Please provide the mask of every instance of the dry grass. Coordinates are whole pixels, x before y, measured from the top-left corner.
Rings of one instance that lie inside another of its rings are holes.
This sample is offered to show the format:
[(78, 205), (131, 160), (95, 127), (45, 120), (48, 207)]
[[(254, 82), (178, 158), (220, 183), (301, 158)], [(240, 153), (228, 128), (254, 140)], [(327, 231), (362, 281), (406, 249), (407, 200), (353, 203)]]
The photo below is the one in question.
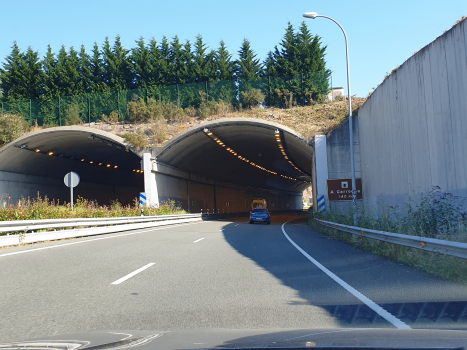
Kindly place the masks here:
[[(296, 130), (307, 139), (311, 139), (318, 134), (325, 134), (333, 130), (343, 123), (348, 117), (348, 104), (347, 100), (341, 100), (312, 106), (298, 107), (289, 109), (273, 108), (262, 109), (258, 107), (214, 115), (204, 119), (192, 118), (188, 118), (185, 123), (174, 123), (168, 125), (168, 133), (170, 138), (184, 130), (207, 120), (215, 120), (225, 118), (237, 118), (241, 117), (248, 118), (255, 118), (275, 122), (286, 126)], [(352, 98), (352, 108), (355, 113), (363, 104), (367, 100), (364, 98)]]
[[(175, 121), (174, 120), (158, 125), (154, 121), (150, 121), (143, 123), (135, 123), (126, 121), (122, 122), (116, 122), (109, 119), (98, 123), (84, 124), (84, 126), (106, 131), (128, 138), (130, 133), (143, 133), (148, 137), (148, 141), (151, 146), (159, 146), (174, 136), (187, 129), (208, 120), (215, 120), (225, 118), (255, 118), (275, 122), (286, 126), (297, 131), (307, 139), (311, 139), (318, 134), (326, 134), (341, 125), (348, 117), (348, 101), (346, 99), (339, 101), (329, 102), (317, 105), (284, 109), (274, 107), (265, 109), (257, 107), (249, 109), (236, 110), (230, 107), (218, 108), (213, 112), (216, 113), (207, 117), (200, 116), (196, 113), (188, 114), (183, 120)], [(354, 113), (362, 106), (366, 99), (354, 97), (352, 100), (352, 108)], [(28, 133), (38, 131), (44, 128), (36, 124), (29, 131)]]

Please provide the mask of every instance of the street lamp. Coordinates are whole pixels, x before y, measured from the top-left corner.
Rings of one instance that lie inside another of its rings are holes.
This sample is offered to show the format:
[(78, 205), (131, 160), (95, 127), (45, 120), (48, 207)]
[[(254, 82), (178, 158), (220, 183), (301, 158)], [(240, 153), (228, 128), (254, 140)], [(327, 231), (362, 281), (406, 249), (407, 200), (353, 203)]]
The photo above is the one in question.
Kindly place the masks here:
[(348, 99), (349, 111), (349, 125), (350, 141), (351, 163), (352, 190), (353, 212), (354, 212), (353, 216), (354, 226), (357, 226), (357, 215), (356, 211), (357, 199), (357, 194), (355, 174), (354, 146), (353, 139), (353, 123), (351, 101), (351, 90), (350, 79), (349, 60), (349, 56), (348, 41), (346, 33), (343, 27), (337, 21), (332, 18), (327, 16), (319, 15), (315, 12), (308, 12), (303, 14), (303, 17), (313, 19), (320, 17), (329, 19), (338, 25), (344, 34), (346, 47), (347, 78)]

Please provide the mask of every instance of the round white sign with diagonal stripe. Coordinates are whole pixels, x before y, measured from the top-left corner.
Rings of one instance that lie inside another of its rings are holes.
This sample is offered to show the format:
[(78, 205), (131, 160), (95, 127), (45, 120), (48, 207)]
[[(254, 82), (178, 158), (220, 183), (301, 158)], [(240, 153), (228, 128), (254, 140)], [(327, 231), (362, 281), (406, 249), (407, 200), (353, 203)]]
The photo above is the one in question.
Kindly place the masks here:
[(68, 187), (74, 188), (75, 187), (79, 184), (80, 180), (80, 178), (78, 174), (74, 172), (70, 172), (65, 175), (64, 180), (65, 185)]

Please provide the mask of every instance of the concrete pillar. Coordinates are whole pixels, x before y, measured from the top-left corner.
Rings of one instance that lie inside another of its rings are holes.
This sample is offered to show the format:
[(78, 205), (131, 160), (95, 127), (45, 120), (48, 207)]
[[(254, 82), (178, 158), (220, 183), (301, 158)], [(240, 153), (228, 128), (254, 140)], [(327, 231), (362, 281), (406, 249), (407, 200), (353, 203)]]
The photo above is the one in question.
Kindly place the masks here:
[(324, 212), (329, 205), (328, 202), (327, 189), (328, 171), (327, 156), (326, 139), (326, 135), (316, 135), (314, 138), (314, 165), (313, 163), (314, 171), (313, 198), (315, 211)]
[(144, 185), (144, 189), (146, 194), (147, 202), (148, 206), (153, 207), (159, 207), (159, 199), (157, 186), (156, 175), (153, 171), (157, 171), (157, 163), (151, 160), (151, 153), (144, 153), (143, 156)]

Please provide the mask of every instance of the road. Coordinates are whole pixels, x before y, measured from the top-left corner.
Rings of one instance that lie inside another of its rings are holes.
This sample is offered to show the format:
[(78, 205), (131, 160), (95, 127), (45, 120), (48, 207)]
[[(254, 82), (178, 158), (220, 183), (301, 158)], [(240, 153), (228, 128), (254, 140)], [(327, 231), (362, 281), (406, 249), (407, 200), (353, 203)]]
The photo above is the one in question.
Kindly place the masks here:
[[(369, 327), (408, 328), (446, 328), (467, 329), (466, 317), (455, 317), (467, 304), (467, 286), (444, 281), (433, 276), (354, 248), (344, 243), (330, 239), (306, 226), (306, 218), (291, 214), (273, 216), (272, 225), (249, 225), (244, 217), (227, 221), (208, 221), (159, 229), (149, 229), (110, 235), (58, 241), (0, 250), (0, 342), (26, 340), (48, 336), (98, 330), (158, 330), (163, 331), (208, 328), (248, 329)], [(296, 247), (287, 239), (286, 234), (294, 242)], [(392, 319), (385, 318), (385, 311)]]

